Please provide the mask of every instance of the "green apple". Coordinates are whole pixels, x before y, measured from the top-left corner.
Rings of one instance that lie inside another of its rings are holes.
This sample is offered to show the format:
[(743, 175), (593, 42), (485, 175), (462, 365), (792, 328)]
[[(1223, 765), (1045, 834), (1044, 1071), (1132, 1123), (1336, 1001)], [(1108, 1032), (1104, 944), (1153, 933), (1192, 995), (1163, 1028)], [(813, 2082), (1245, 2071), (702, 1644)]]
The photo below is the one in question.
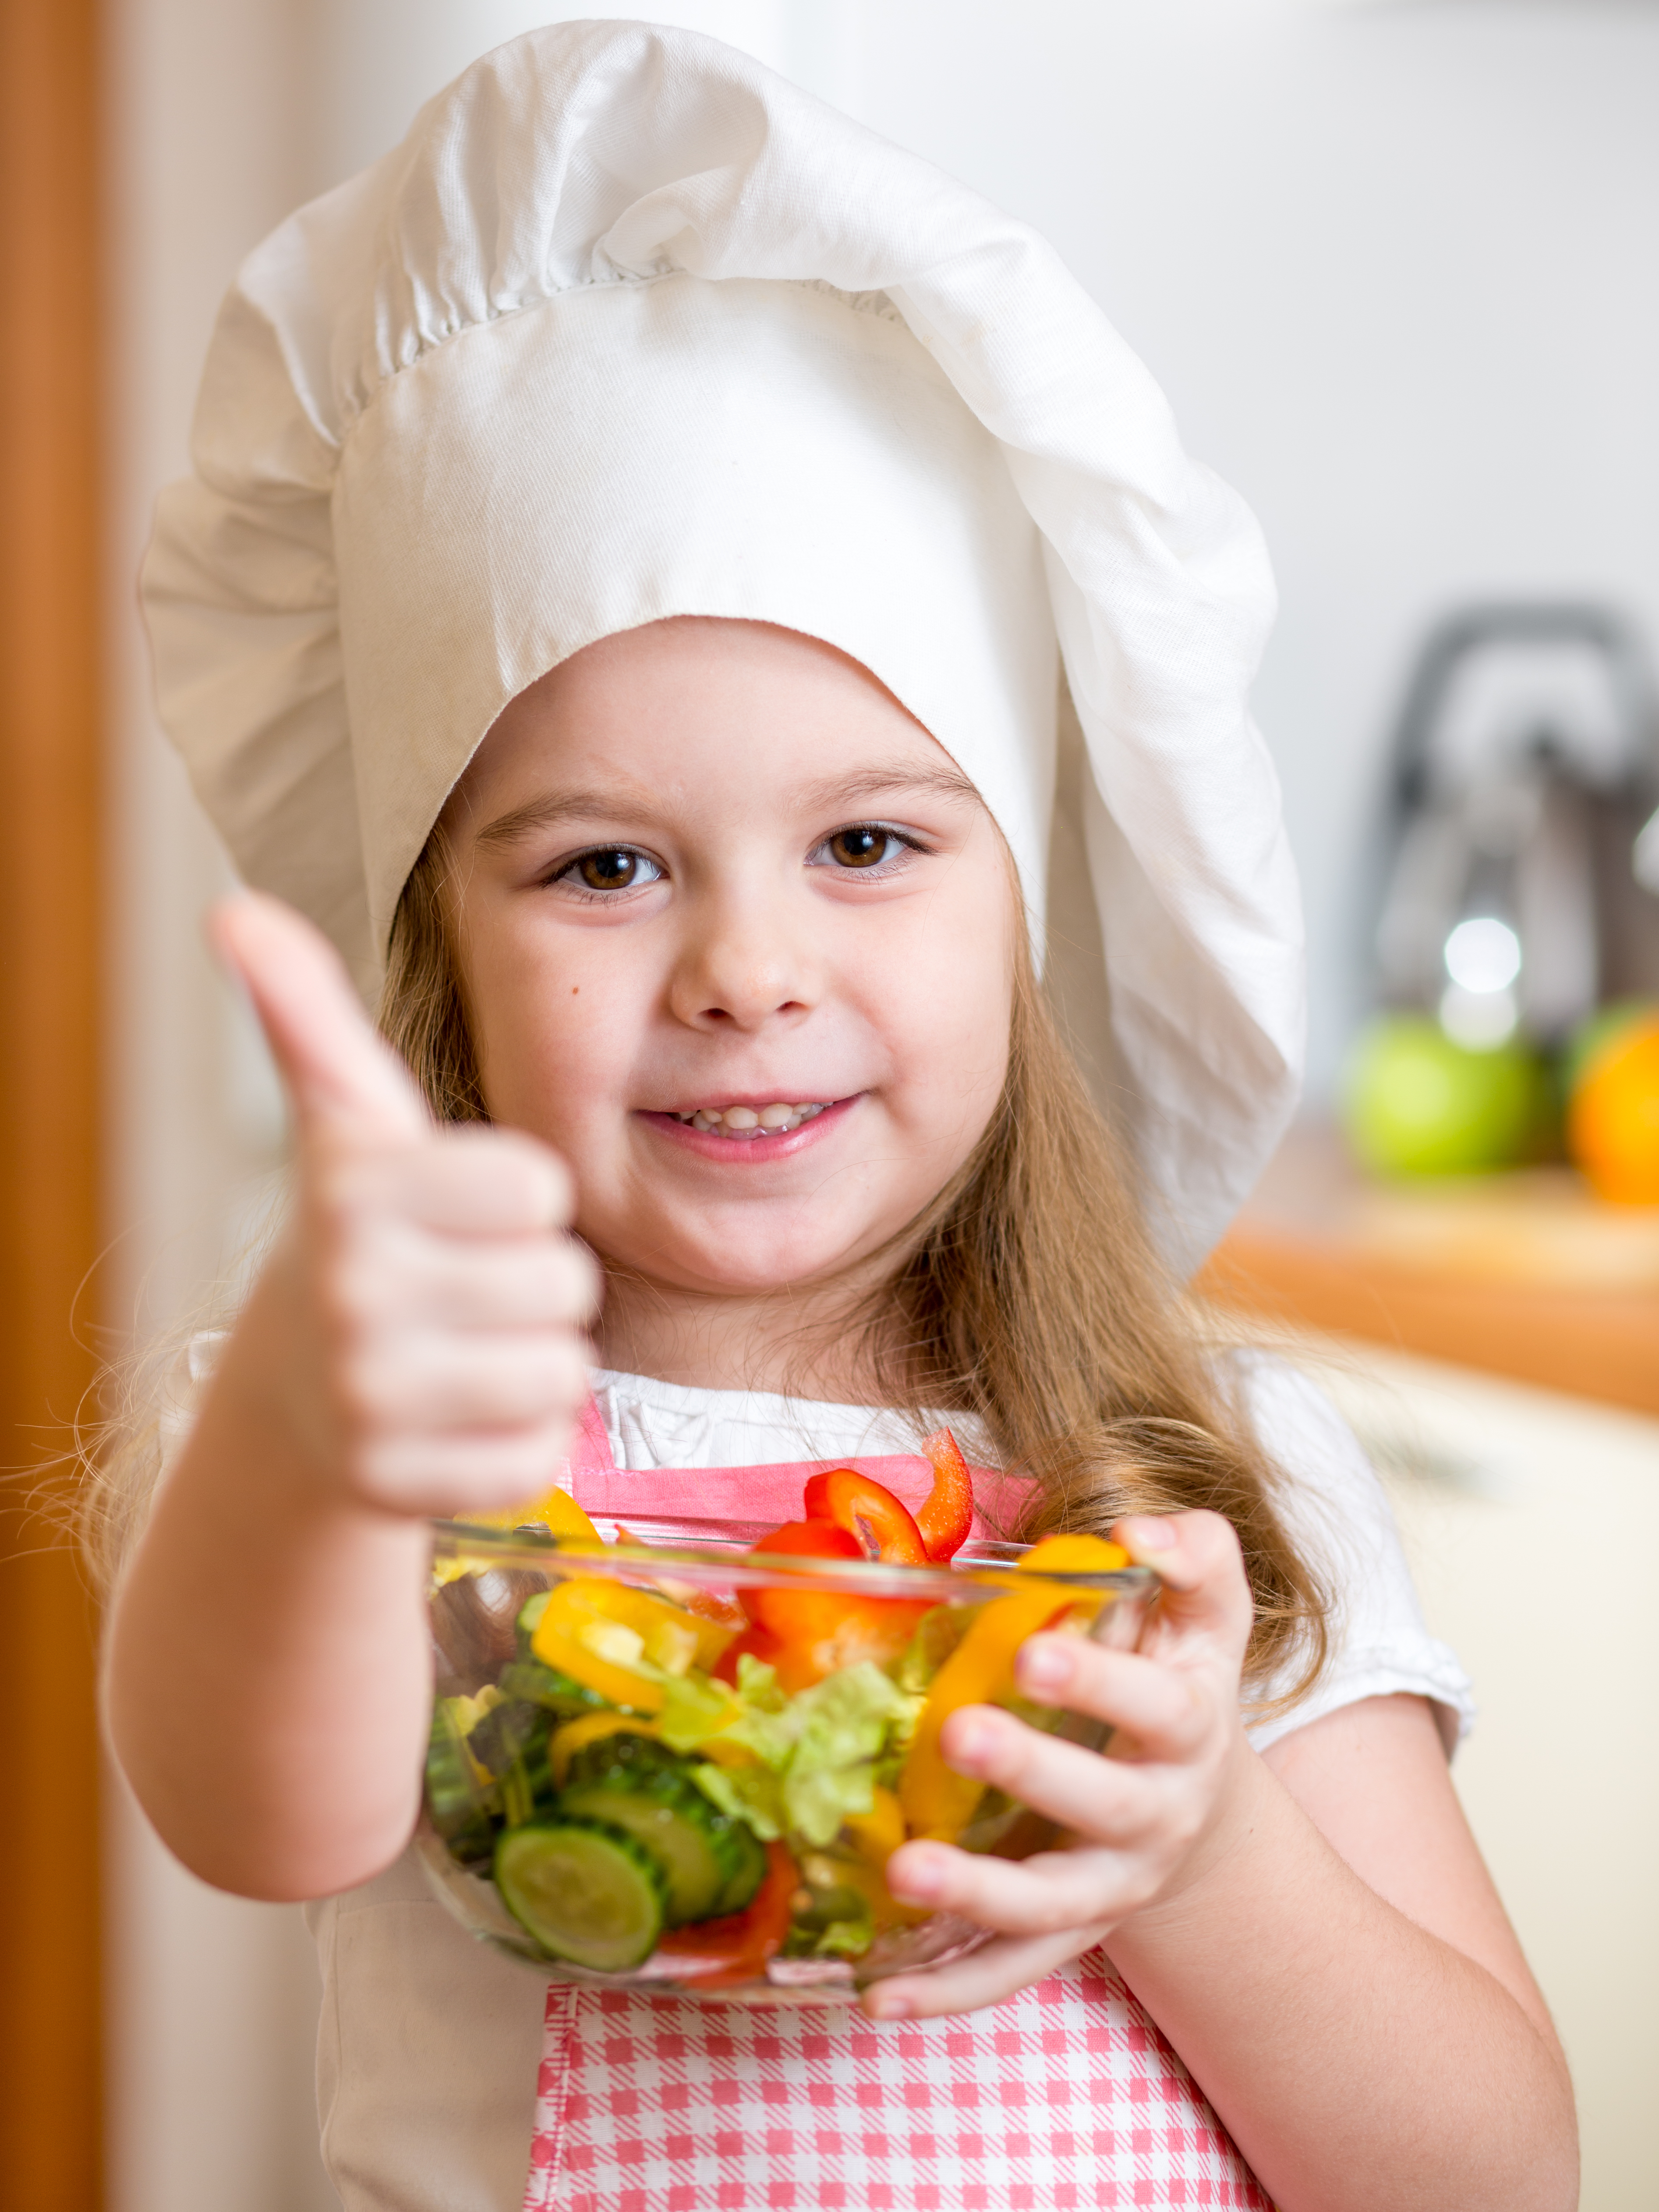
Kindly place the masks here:
[(1528, 1149), (1539, 1123), (1540, 1065), (1527, 1047), (1515, 1041), (1481, 1051), (1454, 1042), (1431, 1018), (1395, 1013), (1377, 1018), (1361, 1034), (1349, 1065), (1344, 1087), (1344, 1117), (1350, 1141), (1362, 1163), (1376, 1173), (1396, 1176), (1428, 1176), (1480, 1172), (1514, 1164)]

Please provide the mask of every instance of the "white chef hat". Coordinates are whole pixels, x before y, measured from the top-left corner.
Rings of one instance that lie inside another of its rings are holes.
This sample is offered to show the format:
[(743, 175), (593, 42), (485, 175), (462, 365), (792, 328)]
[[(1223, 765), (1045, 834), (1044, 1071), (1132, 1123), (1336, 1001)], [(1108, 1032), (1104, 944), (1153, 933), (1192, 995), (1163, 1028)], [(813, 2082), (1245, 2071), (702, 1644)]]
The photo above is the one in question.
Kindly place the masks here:
[(245, 878), (308, 912), (372, 992), (400, 890), (449, 792), (501, 708), (547, 670), (598, 638), (675, 614), (760, 619), (822, 638), (869, 667), (972, 777), (1009, 842), (1033, 917), (1042, 917), (1055, 785), (1057, 644), (1087, 748), (1080, 822), (1102, 932), (1109, 1076), (1180, 1265), (1203, 1253), (1255, 1177), (1295, 1103), (1304, 1019), (1299, 907), (1273, 771), (1245, 702), (1273, 606), (1259, 532), (1237, 497), (1182, 453), (1163, 396), (1043, 240), (962, 187), (714, 40), (638, 24), (581, 23), (532, 33), (483, 59), (424, 108), (401, 148), (286, 222), (247, 260), (221, 312), (197, 408), (191, 477), (163, 493), (143, 580), (164, 722)]

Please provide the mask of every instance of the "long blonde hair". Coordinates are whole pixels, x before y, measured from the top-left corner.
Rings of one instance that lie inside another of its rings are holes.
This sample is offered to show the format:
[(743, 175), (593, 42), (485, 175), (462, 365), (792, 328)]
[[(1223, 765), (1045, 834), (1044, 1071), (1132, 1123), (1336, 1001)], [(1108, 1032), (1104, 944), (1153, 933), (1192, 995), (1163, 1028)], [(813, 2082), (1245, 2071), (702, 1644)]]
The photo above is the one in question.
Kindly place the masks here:
[[(1249, 1427), (1237, 1363), (1218, 1354), (1154, 1249), (1125, 1147), (1095, 1105), (1035, 973), (1024, 927), (1017, 933), (1009, 1059), (1001, 1098), (970, 1159), (921, 1218), (893, 1239), (894, 1267), (858, 1317), (884, 1403), (921, 1421), (930, 1409), (957, 1408), (978, 1418), (1004, 1467), (1036, 1478), (1020, 1533), (1105, 1529), (1122, 1514), (1206, 1508), (1224, 1516), (1239, 1536), (1256, 1608), (1248, 1673), (1281, 1683), (1270, 1711), (1305, 1692), (1326, 1656), (1328, 1601), (1316, 1571), (1291, 1540), (1274, 1500), (1279, 1478)], [(441, 824), (434, 829), (405, 884), (394, 917), (379, 1022), (441, 1121), (487, 1120), (454, 942), (450, 848)]]

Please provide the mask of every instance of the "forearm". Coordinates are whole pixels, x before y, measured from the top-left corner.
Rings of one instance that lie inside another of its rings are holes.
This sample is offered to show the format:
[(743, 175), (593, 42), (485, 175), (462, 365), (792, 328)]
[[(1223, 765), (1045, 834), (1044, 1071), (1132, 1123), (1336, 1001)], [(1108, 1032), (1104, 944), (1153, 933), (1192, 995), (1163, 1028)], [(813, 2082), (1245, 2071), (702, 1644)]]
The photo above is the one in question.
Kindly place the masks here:
[(431, 1679), (422, 1599), (428, 1545), (424, 1527), (334, 1496), (307, 1479), (281, 1427), (222, 1374), (156, 1505), (114, 1608), (109, 1638), (106, 1700), (111, 1741), (123, 1767), (163, 1840), (191, 1870), (218, 1887), (264, 1899), (325, 1895), (366, 1878), (397, 1856), (415, 1820)]
[(1572, 2093), (1558, 2047), (1491, 1972), (1401, 1916), (1350, 1870), (1265, 1765), (1248, 1753), (1224, 1847), (1176, 1899), (1137, 1915), (1109, 1939), (1113, 1960), (1188, 2065), (1282, 2212), (1568, 2212), (1577, 2198)]

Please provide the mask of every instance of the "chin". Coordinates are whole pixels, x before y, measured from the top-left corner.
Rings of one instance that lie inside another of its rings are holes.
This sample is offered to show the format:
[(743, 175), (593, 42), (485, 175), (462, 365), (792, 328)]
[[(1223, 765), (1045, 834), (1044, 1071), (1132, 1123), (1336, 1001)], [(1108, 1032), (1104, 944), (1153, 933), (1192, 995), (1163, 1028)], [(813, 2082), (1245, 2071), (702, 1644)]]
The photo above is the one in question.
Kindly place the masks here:
[(829, 1281), (860, 1262), (882, 1241), (877, 1236), (850, 1248), (840, 1240), (810, 1241), (787, 1235), (775, 1238), (701, 1238), (648, 1249), (641, 1240), (629, 1239), (622, 1248), (601, 1245), (608, 1261), (670, 1289), (720, 1297), (754, 1297)]

